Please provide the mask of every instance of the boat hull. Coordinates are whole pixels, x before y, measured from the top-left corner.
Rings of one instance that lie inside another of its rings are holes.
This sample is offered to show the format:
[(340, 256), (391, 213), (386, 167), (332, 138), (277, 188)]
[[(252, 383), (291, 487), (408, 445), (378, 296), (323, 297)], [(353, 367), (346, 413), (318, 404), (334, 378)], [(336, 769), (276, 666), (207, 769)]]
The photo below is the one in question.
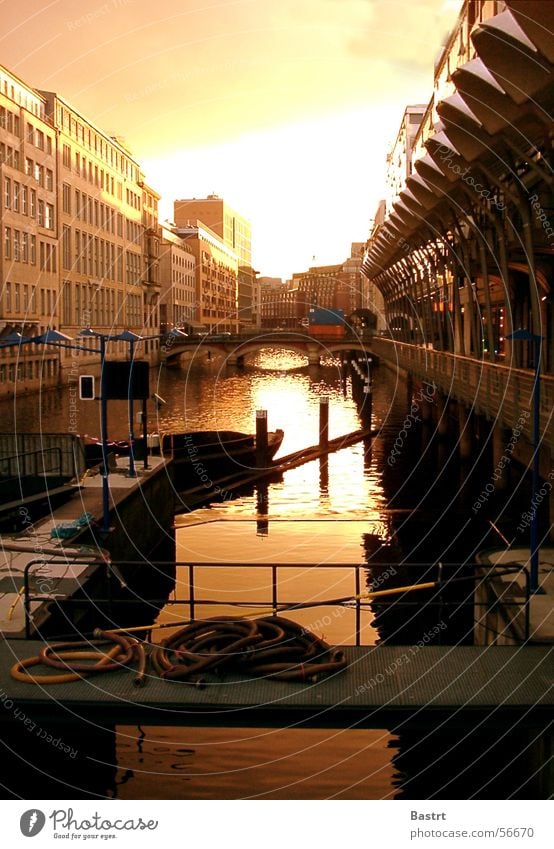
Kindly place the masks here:
[[(170, 434), (162, 437), (161, 448), (163, 455), (173, 459), (173, 470), (175, 487), (179, 491), (195, 487), (203, 483), (208, 485), (222, 478), (233, 474), (246, 473), (256, 468), (256, 441), (253, 435), (230, 431), (215, 431), (213, 432), (193, 432), (185, 434)], [(279, 430), (268, 434), (268, 447), (267, 462), (271, 461), (281, 445), (284, 436), (283, 431)]]

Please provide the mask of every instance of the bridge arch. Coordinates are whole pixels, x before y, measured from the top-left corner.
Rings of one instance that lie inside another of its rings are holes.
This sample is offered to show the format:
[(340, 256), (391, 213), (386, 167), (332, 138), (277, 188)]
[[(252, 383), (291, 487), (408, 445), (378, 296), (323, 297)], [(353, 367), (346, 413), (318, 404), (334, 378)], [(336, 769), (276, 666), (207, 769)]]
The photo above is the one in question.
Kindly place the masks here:
[(302, 334), (274, 333), (255, 337), (236, 336), (224, 341), (197, 340), (185, 341), (175, 344), (165, 353), (164, 360), (169, 364), (176, 361), (183, 353), (215, 353), (224, 356), (230, 365), (236, 364), (245, 357), (269, 348), (274, 348), (290, 351), (306, 358), (309, 364), (318, 365), (322, 355), (340, 355), (346, 351), (358, 351), (365, 354), (371, 354), (370, 340), (365, 341), (356, 336), (339, 339), (317, 338)]

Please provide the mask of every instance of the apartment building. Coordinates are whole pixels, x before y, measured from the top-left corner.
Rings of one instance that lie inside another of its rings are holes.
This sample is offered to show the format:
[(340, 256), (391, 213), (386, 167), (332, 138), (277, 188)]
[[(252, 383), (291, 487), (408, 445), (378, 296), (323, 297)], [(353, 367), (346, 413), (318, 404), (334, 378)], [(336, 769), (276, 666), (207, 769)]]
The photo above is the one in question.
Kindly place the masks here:
[(386, 197), (385, 202), (387, 215), (391, 212), (400, 192), (404, 187), (406, 181), (412, 172), (412, 162), (413, 148), (419, 127), (427, 108), (425, 104), (407, 106), (403, 115), (397, 136), (387, 156), (386, 179)]
[(196, 199), (197, 198), (176, 200), (174, 204), (174, 217), (177, 227), (185, 226), (190, 221), (199, 220), (222, 239), (225, 245), (237, 255), (237, 303), (239, 327), (247, 327), (253, 325), (253, 292), (255, 273), (252, 267), (251, 232), (251, 223), (216, 194), (210, 194), (206, 198)]
[(188, 333), (201, 327), (198, 318), (198, 302), (196, 288), (196, 258), (190, 243), (176, 234), (166, 227), (161, 227), (160, 261), (161, 281), (160, 312), (161, 332), (175, 328), (183, 329)]
[[(139, 166), (130, 153), (118, 140), (107, 135), (76, 110), (58, 93), (40, 91), (45, 100), (47, 118), (56, 131), (57, 193), (59, 201), (60, 283), (61, 314), (60, 325), (64, 332), (74, 337), (84, 328), (90, 327), (97, 331), (114, 335), (126, 329), (142, 334), (144, 327), (144, 302), (142, 285), (143, 265), (142, 182)], [(83, 364), (97, 362), (96, 345), (93, 339), (87, 345), (92, 353), (68, 351), (61, 358), (62, 369), (71, 366), (78, 354)], [(109, 355), (124, 356), (129, 348), (124, 342), (109, 343)]]
[(211, 331), (222, 332), (238, 332), (239, 327), (238, 314), (238, 257), (235, 251), (228, 247), (220, 236), (200, 220), (188, 219), (186, 225), (182, 226), (175, 225), (173, 232), (182, 238), (193, 254), (196, 261), (196, 320)]
[(293, 281), (283, 282), (280, 278), (262, 277), (260, 281), (260, 309), (261, 327), (265, 329), (287, 328), (292, 329), (297, 328), (301, 317), (298, 313), (298, 289)]
[[(39, 335), (49, 326), (58, 326), (60, 305), (58, 267), (58, 225), (56, 151), (56, 133), (48, 119), (45, 98), (0, 65), (0, 183), (1, 187), (0, 220), (2, 247), (0, 254), (0, 339), (15, 331), (27, 336)], [(6, 396), (16, 391), (53, 385), (59, 380), (59, 357), (56, 351), (28, 345), (20, 347), (0, 349), (0, 395)]]
[[(143, 270), (142, 281), (144, 301), (144, 325), (143, 336), (154, 336), (160, 332), (160, 300), (161, 288), (160, 245), (162, 236), (161, 227), (159, 223), (159, 204), (160, 196), (154, 189), (147, 185), (141, 177), (142, 191), (143, 260)], [(144, 342), (144, 353), (152, 362), (157, 359), (160, 343), (160, 339), (151, 339)]]

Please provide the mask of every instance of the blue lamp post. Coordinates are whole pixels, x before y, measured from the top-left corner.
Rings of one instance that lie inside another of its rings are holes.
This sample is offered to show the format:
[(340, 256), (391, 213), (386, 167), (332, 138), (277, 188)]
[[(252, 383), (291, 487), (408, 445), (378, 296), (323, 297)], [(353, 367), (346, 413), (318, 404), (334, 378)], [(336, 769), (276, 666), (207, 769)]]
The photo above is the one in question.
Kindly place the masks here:
[[(175, 328), (168, 333), (144, 337), (127, 330), (116, 335), (104, 334), (94, 331), (89, 327), (79, 332), (79, 336), (98, 339), (100, 347), (94, 350), (100, 355), (101, 383), (100, 401), (101, 405), (101, 434), (103, 469), (102, 474), (102, 501), (103, 505), (102, 532), (107, 534), (110, 530), (109, 519), (109, 477), (107, 441), (107, 392), (105, 363), (106, 359), (106, 343), (111, 340), (129, 342), (130, 352), (131, 370), (134, 362), (135, 343), (148, 339), (170, 338), (174, 339), (186, 337), (187, 334)], [(29, 344), (48, 345), (55, 347), (90, 352), (90, 348), (77, 344), (73, 338), (59, 331), (50, 328), (40, 335), (32, 337), (24, 337), (21, 333), (14, 331), (0, 339), (0, 349), (10, 347), (18, 347)], [(133, 478), (136, 474), (134, 463), (133, 398), (132, 382), (130, 378), (128, 391), (129, 409), (130, 452), (129, 473)]]
[[(106, 343), (110, 341), (123, 341), (129, 343), (130, 355), (130, 371), (128, 388), (129, 432), (129, 477), (136, 477), (136, 472), (134, 460), (134, 442), (133, 409), (134, 402), (132, 382), (132, 373), (134, 362), (135, 343), (143, 341), (143, 337), (127, 329), (116, 335), (98, 333), (89, 327), (80, 331), (79, 335), (99, 339), (100, 343), (101, 375), (101, 419), (106, 425), (107, 419), (107, 391), (104, 365), (105, 361)], [(104, 437), (102, 441), (104, 447)]]
[(100, 346), (99, 348), (101, 373), (100, 377), (101, 383), (100, 395), (101, 427), (102, 461), (102, 492), (103, 508), (102, 531), (108, 533), (110, 528), (109, 521), (109, 475), (107, 441), (107, 413), (106, 380), (105, 360), (106, 352), (106, 336), (95, 332), (88, 328), (79, 332), (79, 336), (90, 338), (98, 338)]
[[(134, 414), (133, 377), (133, 373), (135, 346), (136, 342), (142, 341), (142, 337), (129, 330), (125, 330), (119, 334), (110, 338), (115, 341), (124, 341), (129, 343), (129, 352), (130, 368), (128, 392), (128, 407), (129, 429), (129, 477), (136, 477), (136, 473), (134, 459), (134, 424), (133, 420)], [(146, 444), (143, 449), (146, 451)]]
[[(533, 403), (533, 461), (532, 484), (532, 503), (539, 486), (539, 472), (540, 458), (539, 454), (540, 442), (540, 370), (542, 337), (524, 329), (519, 329), (508, 335), (507, 338), (516, 341), (523, 341), (531, 343), (533, 347), (534, 378), (532, 395)], [(530, 542), (531, 567), (530, 572), (530, 590), (533, 594), (539, 591), (538, 580), (539, 554), (539, 522), (538, 511), (532, 504), (531, 515)]]

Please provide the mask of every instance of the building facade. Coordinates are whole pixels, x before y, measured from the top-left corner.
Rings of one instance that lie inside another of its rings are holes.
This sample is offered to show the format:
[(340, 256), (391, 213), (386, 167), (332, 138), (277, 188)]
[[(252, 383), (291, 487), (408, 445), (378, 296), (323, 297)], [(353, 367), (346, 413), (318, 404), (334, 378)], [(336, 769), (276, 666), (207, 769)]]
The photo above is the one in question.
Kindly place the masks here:
[[(160, 305), (161, 283), (160, 260), (161, 227), (159, 223), (158, 207), (160, 196), (156, 191), (147, 185), (141, 178), (142, 188), (143, 263), (142, 281), (144, 305), (143, 334), (147, 336), (156, 336), (160, 331)], [(160, 339), (151, 339), (144, 342), (144, 353), (151, 362), (157, 360), (160, 344)]]
[(412, 166), (413, 150), (419, 127), (426, 111), (426, 105), (407, 105), (403, 116), (397, 136), (387, 156), (386, 179), (386, 192), (385, 205), (387, 214), (391, 212), (393, 204), (398, 198), (400, 192), (404, 186), (407, 179), (412, 174)]
[[(1, 186), (0, 223), (2, 238), (2, 249), (0, 253), (0, 339), (13, 332), (28, 336), (39, 335), (49, 326), (60, 326), (60, 300), (59, 277), (56, 133), (47, 116), (46, 99), (0, 65), (0, 182)], [(0, 349), (0, 394), (7, 395), (17, 391), (56, 384), (59, 379), (59, 357), (57, 352), (33, 346)]]
[(183, 199), (174, 201), (174, 220), (178, 228), (186, 226), (189, 222), (200, 221), (221, 238), (224, 243), (237, 257), (237, 291), (236, 296), (239, 328), (246, 328), (253, 325), (253, 292), (255, 273), (252, 267), (251, 223), (215, 193), (201, 199)]
[(167, 227), (163, 226), (161, 232), (160, 266), (161, 278), (160, 319), (162, 332), (177, 328), (189, 332), (200, 326), (198, 319), (198, 302), (196, 284), (196, 258), (190, 243), (177, 235)]
[[(46, 102), (46, 116), (56, 131), (57, 191), (59, 210), (61, 329), (74, 338), (83, 328), (90, 327), (99, 332), (115, 335), (126, 328), (140, 335), (144, 330), (144, 297), (142, 284), (144, 271), (142, 205), (143, 183), (138, 163), (121, 143), (105, 134), (55, 92), (41, 92)], [(94, 341), (90, 345), (91, 353), (72, 351), (62, 353), (61, 367), (71, 367), (78, 354), (82, 363), (91, 364), (98, 361)], [(128, 348), (125, 342), (110, 343), (110, 355), (124, 356)]]
[(203, 326), (212, 332), (226, 332), (237, 333), (239, 328), (237, 299), (238, 259), (237, 254), (225, 244), (220, 236), (205, 225), (202, 221), (189, 219), (184, 227), (175, 225), (174, 233), (182, 239), (195, 258), (196, 264), (196, 320)]

